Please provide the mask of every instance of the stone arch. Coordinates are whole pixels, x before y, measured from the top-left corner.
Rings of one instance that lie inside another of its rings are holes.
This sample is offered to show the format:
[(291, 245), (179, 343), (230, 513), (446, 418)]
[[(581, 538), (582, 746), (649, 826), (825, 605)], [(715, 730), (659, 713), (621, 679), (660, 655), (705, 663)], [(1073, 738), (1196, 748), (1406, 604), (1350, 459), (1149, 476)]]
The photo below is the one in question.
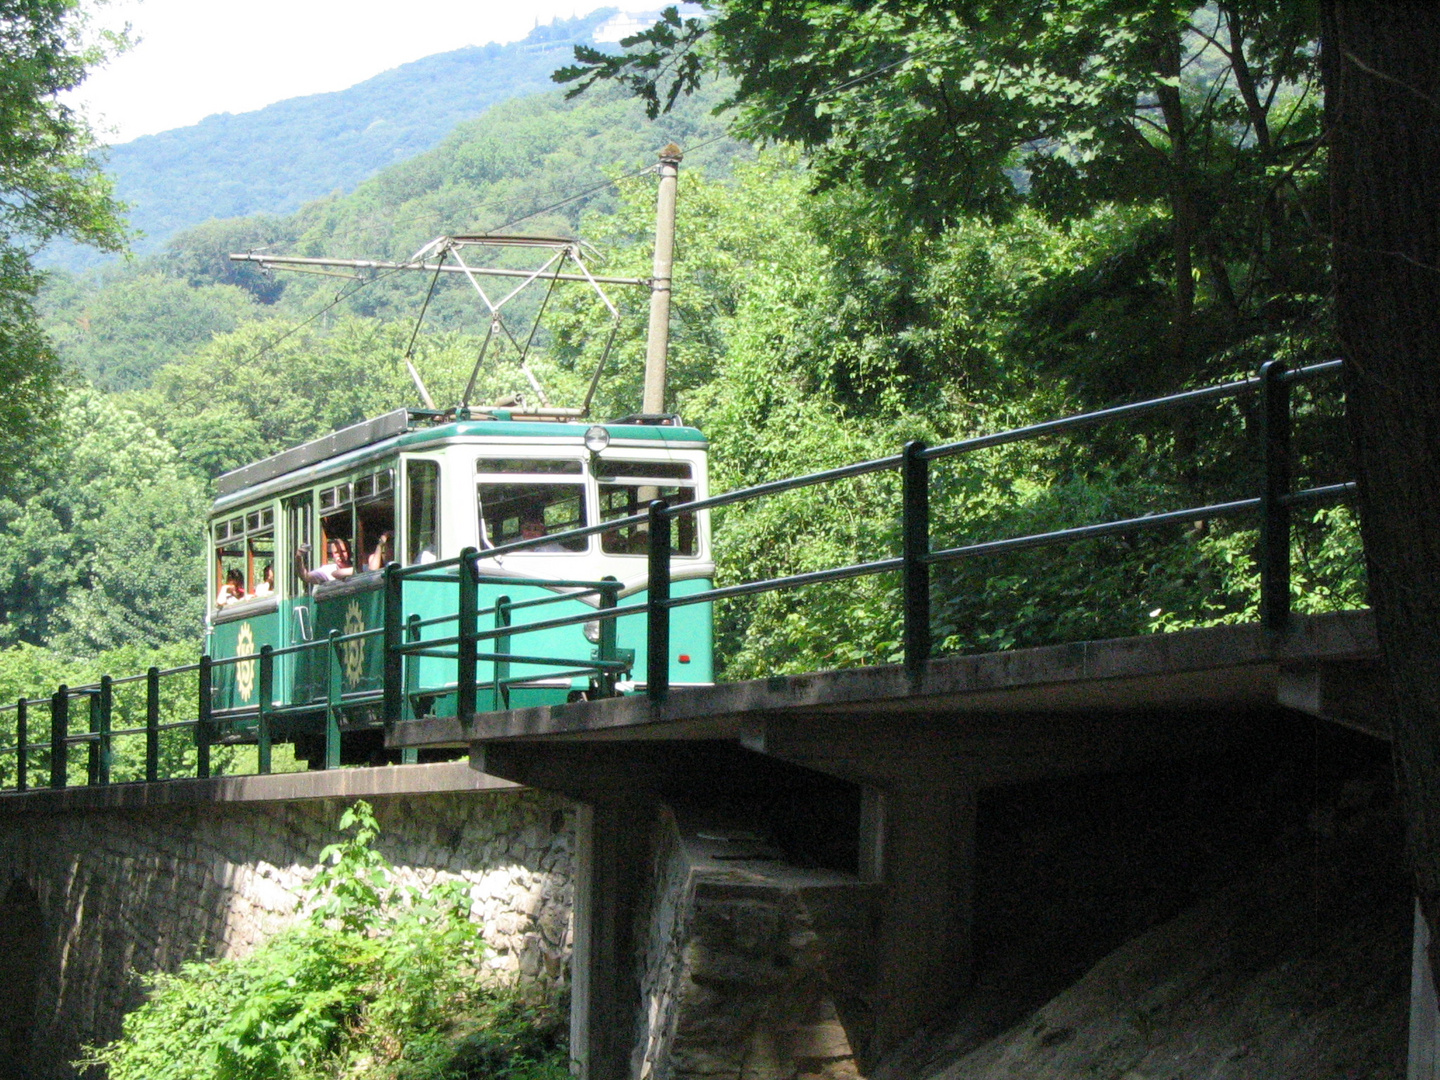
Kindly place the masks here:
[(24, 878), (16, 878), (0, 903), (0, 1080), (23, 1080), (30, 1075), (35, 1022), (36, 999), (44, 956), (43, 915), (38, 895)]

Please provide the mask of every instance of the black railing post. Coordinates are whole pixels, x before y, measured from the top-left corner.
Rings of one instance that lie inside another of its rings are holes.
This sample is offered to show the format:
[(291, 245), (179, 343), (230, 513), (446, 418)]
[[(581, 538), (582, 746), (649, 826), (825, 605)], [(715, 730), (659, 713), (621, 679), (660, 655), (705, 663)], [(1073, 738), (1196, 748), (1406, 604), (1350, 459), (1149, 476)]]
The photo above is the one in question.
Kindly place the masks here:
[(111, 761), (111, 745), (110, 734), (113, 703), (113, 684), (109, 674), (101, 677), (99, 690), (90, 695), (89, 710), (89, 729), (91, 736), (88, 755), (88, 784), (92, 786), (102, 786), (110, 783)]
[(324, 769), (334, 769), (340, 766), (340, 749), (341, 739), (340, 724), (342, 713), (342, 673), (339, 638), (342, 631), (333, 628), (328, 635), (326, 650), (327, 663), (326, 672), (326, 720), (324, 754)]
[(383, 628), (383, 703), (382, 718), (387, 728), (403, 717), (405, 659), (400, 650), (404, 635), (403, 602), (403, 581), (398, 575), (398, 563), (392, 562), (385, 566)]
[(930, 607), (928, 461), (920, 455), (926, 448), (922, 441), (910, 441), (904, 447), (902, 467), (902, 567), (904, 664), (912, 673), (920, 671), (931, 654)]
[(213, 739), (212, 725), (213, 707), (213, 680), (212, 661), (210, 655), (201, 655), (198, 665), (198, 708), (195, 732), (195, 740), (197, 752), (197, 778), (209, 778), (211, 771), (211, 746)]
[[(406, 653), (404, 665), (404, 684), (406, 691), (402, 698), (402, 718), (414, 719), (414, 709), (411, 691), (419, 685), (419, 658)], [(415, 644), (421, 640), (420, 619), (419, 614), (412, 614), (405, 624), (405, 639), (408, 644)], [(403, 748), (401, 752), (401, 764), (414, 764), (418, 762), (418, 748), (412, 746)]]
[[(405, 658), (404, 683), (406, 690), (402, 702), (402, 715), (408, 719), (415, 719), (413, 694), (419, 686), (419, 657), (407, 653)], [(405, 622), (405, 639), (408, 645), (418, 644), (421, 639), (421, 617), (417, 614), (412, 614)]]
[(1290, 612), (1290, 512), (1284, 501), (1290, 490), (1291, 480), (1290, 426), (1290, 387), (1284, 376), (1287, 369), (1282, 361), (1272, 360), (1261, 367), (1260, 433), (1263, 449), (1263, 489), (1261, 495), (1260, 563), (1261, 577), (1261, 621), (1266, 630), (1281, 634), (1287, 629)]
[(670, 618), (669, 603), (671, 592), (670, 559), (670, 519), (667, 513), (668, 503), (662, 498), (650, 502), (648, 508), (649, 539), (648, 558), (647, 663), (647, 690), (651, 701), (662, 702), (667, 698), (669, 688)]
[(17, 702), (16, 736), (16, 790), (24, 792), (28, 788), (28, 700), (22, 696)]
[(67, 686), (62, 684), (51, 698), (51, 726), (50, 741), (51, 745), (50, 782), (51, 788), (65, 788), (67, 780), (68, 699), (69, 692)]
[[(510, 661), (494, 661), (494, 679), (492, 689), (492, 708), (497, 711), (509, 708), (509, 690), (508, 681), (511, 671)], [(512, 625), (511, 599), (507, 594), (497, 597), (494, 606), (494, 628), (498, 630), (508, 628)], [(493, 638), (493, 652), (498, 656), (510, 654), (511, 648), (511, 636), (507, 634)]]
[(146, 706), (145, 729), (146, 739), (145, 762), (145, 778), (147, 782), (156, 782), (158, 778), (160, 700), (160, 669), (154, 665), (147, 669), (146, 680)]
[[(603, 662), (617, 660), (616, 642), (617, 638), (616, 619), (603, 617), (598, 620), (599, 630), (597, 648), (597, 658)], [(602, 616), (617, 607), (619, 582), (608, 576), (602, 583), (598, 600), (598, 613)], [(610, 697), (615, 695), (616, 672), (609, 669), (602, 669), (599, 674), (598, 685), (601, 696)]]
[(462, 550), (458, 572), (457, 619), (458, 632), (457, 687), (456, 715), (461, 724), (468, 727), (476, 711), (477, 679), (478, 590), (477, 548), (468, 547)]
[(266, 644), (260, 648), (257, 717), (257, 771), (261, 774), (270, 774), (272, 766), (271, 725), (271, 713), (273, 709), (273, 675), (274, 667), (273, 646)]

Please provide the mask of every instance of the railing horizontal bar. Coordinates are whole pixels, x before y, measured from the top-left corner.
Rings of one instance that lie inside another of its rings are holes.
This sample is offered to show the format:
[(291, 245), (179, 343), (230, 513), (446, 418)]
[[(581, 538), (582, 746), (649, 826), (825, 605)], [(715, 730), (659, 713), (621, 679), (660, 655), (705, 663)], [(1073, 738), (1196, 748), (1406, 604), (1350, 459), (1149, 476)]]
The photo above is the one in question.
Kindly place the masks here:
[(1280, 501), (1283, 506), (1300, 506), (1339, 500), (1358, 493), (1358, 483), (1351, 481), (1297, 491), (1284, 496)]
[(458, 622), (459, 618), (459, 614), (447, 614), (423, 620), (418, 620), (412, 623), (407, 621), (402, 624), (406, 628), (413, 627), (418, 629), (450, 622)]
[[(544, 598), (548, 602), (565, 599), (579, 592), (601, 592), (608, 583), (584, 580), (503, 577), (483, 574), (477, 576), (477, 584), (502, 586), (518, 584), (554, 588), (566, 588), (574, 591), (558, 598)], [(563, 534), (552, 534), (558, 536)]]
[[(529, 684), (537, 684), (541, 678), (549, 679), (564, 678), (586, 675), (595, 674), (595, 667), (579, 667), (572, 669), (546, 673), (543, 677), (529, 676), (519, 676), (501, 680), (500, 686), (504, 687), (523, 686)], [(617, 665), (613, 662), (607, 662), (607, 666), (618, 673), (624, 670), (624, 665)]]
[(459, 644), (459, 637), (453, 635), (448, 637), (428, 639), (414, 642), (405, 642), (395, 647), (401, 654), (421, 654), (424, 650), (451, 647)]
[(642, 613), (648, 610), (647, 604), (633, 604), (622, 607), (602, 609), (527, 623), (517, 623), (502, 628), (477, 631), (476, 640), (491, 640), (496, 638), (518, 636), (525, 633), (582, 624), (601, 619), (613, 619), (634, 613)]
[(479, 550), (474, 558), (478, 564), (494, 556), (529, 550), (544, 544), (555, 543), (564, 540), (580, 539), (593, 535), (616, 531), (634, 525), (643, 524), (648, 521), (648, 513), (643, 513), (608, 520), (559, 533), (554, 533), (539, 537), (511, 542)]
[(695, 501), (677, 504), (666, 509), (666, 516), (673, 517), (695, 511), (714, 508), (754, 498), (781, 493), (825, 482), (849, 478), (898, 467), (903, 459), (901, 455), (893, 455), (799, 477), (768, 482)]
[(927, 561), (934, 564), (956, 560), (974, 555), (1032, 548), (1133, 531), (1180, 522), (1235, 516), (1259, 509), (1262, 500), (1257, 497), (1225, 503), (1192, 508), (1021, 537), (990, 541), (932, 552)]
[[(602, 590), (594, 589), (592, 590), (579, 590), (555, 596), (540, 597), (527, 600), (511, 602), (507, 607), (511, 611), (549, 605), (573, 599), (587, 592), (598, 592)], [(494, 607), (477, 612), (482, 615), (494, 613)], [(617, 590), (621, 587), (617, 581), (614, 586)], [(563, 585), (551, 587), (569, 587)], [(528, 581), (523, 584), (534, 584)]]
[(406, 655), (425, 657), (448, 660), (458, 660), (458, 652), (445, 652), (438, 649), (418, 649), (406, 647), (402, 649)]
[(1298, 368), (1288, 370), (1280, 376), (1281, 381), (1288, 382), (1299, 382), (1323, 375), (1341, 371), (1344, 365), (1343, 359), (1333, 359), (1328, 361), (1324, 361)]
[(1073, 429), (1089, 427), (1114, 419), (1195, 404), (1208, 400), (1230, 397), (1255, 390), (1259, 385), (1259, 379), (1247, 379), (1160, 398), (1136, 402), (967, 439), (926, 449), (918, 455), (923, 460), (933, 460)]
[(439, 559), (426, 563), (418, 563), (408, 567), (401, 567), (395, 573), (403, 579), (408, 580), (418, 579), (425, 580), (424, 575), (435, 571), (459, 566), (461, 560), (458, 555), (444, 559)]
[(528, 656), (517, 654), (477, 653), (477, 661), (497, 661), (534, 666), (542, 666), (566, 664), (579, 666), (578, 670), (586, 672), (595, 672), (599, 670), (607, 670), (624, 671), (628, 665), (621, 661), (603, 661), (598, 659), (589, 661), (578, 661), (573, 658), (564, 658), (533, 656)]
[(111, 683), (112, 687), (117, 686), (145, 681), (148, 676), (145, 672), (133, 675), (113, 678)]
[[(1080, 427), (1085, 427), (1122, 417), (1189, 406), (1209, 400), (1236, 396), (1257, 391), (1261, 382), (1257, 376), (1218, 385), (1076, 415), (938, 446), (922, 451), (919, 456), (925, 460), (937, 459)], [(1283, 377), (1287, 381), (1301, 381), (1340, 370), (1344, 361), (1332, 360), (1288, 371)]]
[(174, 721), (158, 724), (156, 730), (160, 731), (190, 729), (195, 727), (198, 723), (198, 720), (190, 720)]
[(902, 568), (903, 561), (899, 556), (869, 563), (853, 565), (763, 581), (724, 587), (673, 598), (667, 602), (666, 608), (674, 608), (699, 603), (767, 592), (781, 589), (893, 571)]

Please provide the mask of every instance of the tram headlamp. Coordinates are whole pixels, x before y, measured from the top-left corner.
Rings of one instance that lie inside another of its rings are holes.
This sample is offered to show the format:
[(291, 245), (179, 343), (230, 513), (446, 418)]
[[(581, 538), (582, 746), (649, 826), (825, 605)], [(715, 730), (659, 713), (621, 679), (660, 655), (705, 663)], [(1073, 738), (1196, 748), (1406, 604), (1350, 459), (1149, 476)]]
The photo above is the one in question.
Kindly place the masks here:
[(586, 430), (584, 437), (584, 445), (591, 454), (598, 454), (608, 447), (610, 436), (608, 429), (601, 425), (595, 425)]
[(589, 620), (583, 624), (583, 631), (585, 639), (592, 644), (598, 644), (600, 639), (601, 633), (600, 620)]

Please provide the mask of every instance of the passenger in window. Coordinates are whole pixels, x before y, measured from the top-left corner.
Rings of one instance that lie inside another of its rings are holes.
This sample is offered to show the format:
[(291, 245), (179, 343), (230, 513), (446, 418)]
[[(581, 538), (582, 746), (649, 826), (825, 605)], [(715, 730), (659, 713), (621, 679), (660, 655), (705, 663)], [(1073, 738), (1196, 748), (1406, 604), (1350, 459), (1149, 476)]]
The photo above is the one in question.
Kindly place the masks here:
[(307, 584), (319, 584), (351, 577), (354, 573), (348, 541), (335, 536), (327, 541), (327, 562), (312, 570), (308, 568), (308, 558), (311, 550), (309, 544), (302, 544), (297, 551), (297, 565), (300, 576)]
[(387, 530), (381, 533), (375, 548), (366, 559), (366, 569), (370, 571), (382, 570), (393, 558), (393, 533)]
[[(520, 540), (533, 540), (542, 538), (547, 535), (547, 529), (542, 515), (526, 516), (521, 522), (520, 535)], [(566, 550), (559, 542), (552, 541), (524, 549), (519, 553), (540, 552), (562, 552)]]
[(246, 599), (243, 574), (239, 569), (231, 569), (227, 573), (216, 598), (216, 607), (223, 607)]
[(272, 563), (267, 563), (264, 567), (262, 573), (262, 579), (252, 594), (254, 598), (261, 598), (274, 596), (274, 569)]

